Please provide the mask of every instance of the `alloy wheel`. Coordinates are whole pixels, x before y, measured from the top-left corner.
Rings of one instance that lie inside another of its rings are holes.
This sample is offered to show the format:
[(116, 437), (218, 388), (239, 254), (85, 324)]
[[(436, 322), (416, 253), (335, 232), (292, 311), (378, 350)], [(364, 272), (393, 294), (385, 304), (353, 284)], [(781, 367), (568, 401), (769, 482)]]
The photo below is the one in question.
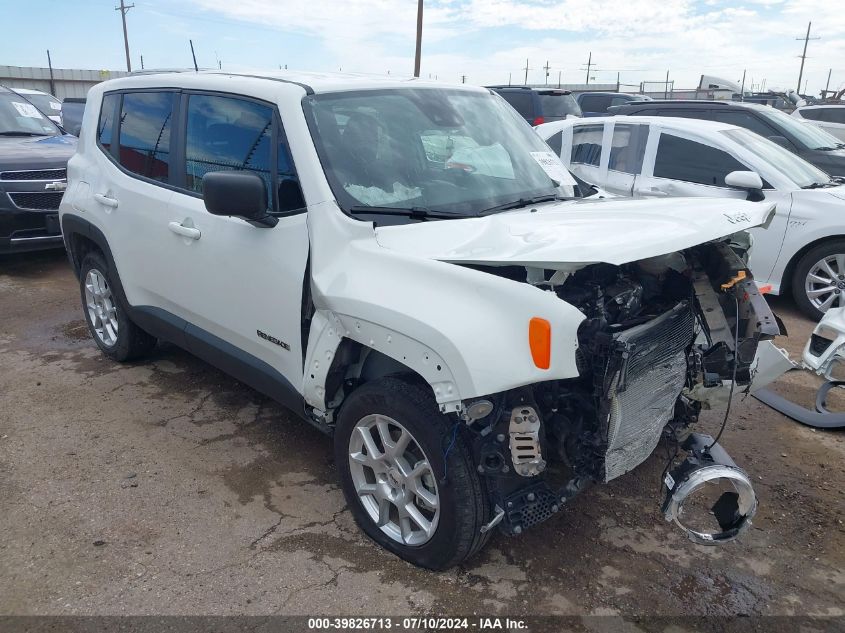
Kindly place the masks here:
[(845, 254), (831, 254), (814, 264), (810, 269), (805, 280), (805, 291), (809, 301), (816, 308), (822, 312), (826, 312), (829, 308), (845, 306)]
[(367, 514), (389, 538), (403, 545), (419, 546), (430, 540), (436, 531), (440, 510), (440, 501), (436, 479), (427, 456), (411, 433), (397, 421), (385, 415), (371, 414), (361, 419), (352, 431), (349, 443), (349, 467), (356, 492)]
[(91, 268), (87, 273), (85, 280), (85, 301), (90, 322), (97, 337), (102, 344), (111, 348), (117, 341), (118, 331), (117, 310), (111, 290), (105, 277), (99, 270)]

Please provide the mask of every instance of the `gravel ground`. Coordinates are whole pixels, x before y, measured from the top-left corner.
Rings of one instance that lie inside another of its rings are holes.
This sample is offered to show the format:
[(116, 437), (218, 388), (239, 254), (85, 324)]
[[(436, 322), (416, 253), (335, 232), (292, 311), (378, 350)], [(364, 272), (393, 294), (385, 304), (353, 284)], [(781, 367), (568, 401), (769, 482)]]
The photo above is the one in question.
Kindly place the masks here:
[[(750, 531), (739, 541), (717, 548), (696, 547), (659, 515), (659, 478), (665, 462), (662, 449), (629, 475), (586, 492), (555, 518), (513, 540), (497, 534), (482, 554), (460, 567), (440, 574), (416, 569), (376, 547), (357, 531), (337, 486), (330, 440), (264, 397), (173, 346), (161, 345), (150, 360), (126, 365), (113, 364), (96, 350), (82, 319), (78, 286), (62, 252), (0, 258), (0, 614), (399, 614), (618, 615), (631, 620), (643, 615), (845, 615), (845, 433), (804, 428), (750, 398), (738, 405), (721, 443), (755, 479), (761, 507)], [(797, 358), (813, 326), (786, 299), (772, 300), (791, 334), (779, 342)], [(777, 389), (796, 401), (809, 402), (818, 382), (811, 375), (797, 372), (780, 380)], [(700, 426), (714, 433), (721, 420), (708, 414)]]

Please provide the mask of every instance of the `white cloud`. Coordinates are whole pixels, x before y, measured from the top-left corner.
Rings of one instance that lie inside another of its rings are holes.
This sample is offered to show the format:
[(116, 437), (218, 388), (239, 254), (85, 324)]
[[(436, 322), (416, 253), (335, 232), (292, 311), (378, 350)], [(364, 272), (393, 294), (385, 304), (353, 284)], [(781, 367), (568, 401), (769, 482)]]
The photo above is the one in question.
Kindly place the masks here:
[[(813, 31), (823, 39), (811, 42), (805, 75), (813, 92), (823, 87), (829, 67), (834, 66), (834, 77), (845, 82), (845, 15), (841, 0), (571, 0), (426, 0), (424, 38), (423, 73), (454, 81), (465, 73), (473, 83), (506, 82), (511, 72), (516, 83), (522, 80), (521, 66), (528, 57), (533, 70), (529, 80), (542, 81), (541, 66), (549, 59), (553, 81), (562, 70), (565, 82), (584, 81), (581, 69), (590, 51), (598, 64), (597, 81), (614, 81), (619, 70), (625, 83), (661, 79), (668, 68), (678, 87), (693, 87), (703, 72), (738, 81), (744, 68), (757, 84), (765, 77), (768, 86), (793, 87), (797, 77), (801, 42), (793, 39), (802, 35), (808, 21), (813, 19)], [(259, 24), (318, 38), (332, 62), (329, 68), (316, 68), (306, 59), (298, 60), (297, 67), (321, 70), (337, 69), (362, 72), (409, 74), (412, 68), (416, 10), (415, 0), (192, 0), (193, 4), (211, 15)], [(469, 43), (504, 35), (508, 43), (492, 54), (477, 52)]]

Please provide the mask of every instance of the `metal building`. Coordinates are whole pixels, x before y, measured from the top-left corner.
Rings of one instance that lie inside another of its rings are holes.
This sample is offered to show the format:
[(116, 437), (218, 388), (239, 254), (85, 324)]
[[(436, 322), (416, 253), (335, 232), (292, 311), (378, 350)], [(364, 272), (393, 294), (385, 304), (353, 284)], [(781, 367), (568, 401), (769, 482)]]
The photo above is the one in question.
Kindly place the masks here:
[(26, 88), (38, 90), (52, 94), (61, 100), (67, 97), (86, 97), (88, 90), (96, 84), (106, 80), (125, 76), (129, 74), (124, 71), (73, 69), (66, 69), (30, 67), (8, 66), (0, 65), (0, 84), (12, 88)]

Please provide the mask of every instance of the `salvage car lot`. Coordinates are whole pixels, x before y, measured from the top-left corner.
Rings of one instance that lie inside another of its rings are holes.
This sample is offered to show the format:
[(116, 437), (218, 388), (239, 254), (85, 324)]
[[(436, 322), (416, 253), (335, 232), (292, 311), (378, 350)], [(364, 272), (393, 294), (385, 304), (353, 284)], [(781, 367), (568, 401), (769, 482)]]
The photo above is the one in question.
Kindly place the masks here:
[[(414, 568), (372, 544), (355, 527), (335, 481), (331, 441), (272, 402), (177, 348), (160, 345), (150, 361), (118, 366), (98, 352), (83, 322), (77, 285), (63, 252), (53, 252), (0, 259), (0, 496), (4, 506), (0, 516), (0, 605), (6, 614), (229, 614), (366, 614), (441, 613), (681, 615), (686, 614), (845, 614), (844, 433), (815, 431), (797, 425), (750, 398), (737, 406), (723, 441), (755, 481), (761, 505), (753, 526), (739, 541), (717, 548), (694, 546), (660, 516), (658, 505), (660, 475), (665, 464), (662, 448), (633, 472), (572, 500), (571, 508), (515, 540), (496, 535), (488, 548), (462, 566), (440, 574)], [(791, 334), (780, 341), (796, 359), (813, 326), (784, 298), (772, 302)], [(777, 389), (806, 405), (815, 389), (815, 379), (805, 374), (782, 377)], [(710, 413), (701, 426), (714, 433), (721, 419)]]

